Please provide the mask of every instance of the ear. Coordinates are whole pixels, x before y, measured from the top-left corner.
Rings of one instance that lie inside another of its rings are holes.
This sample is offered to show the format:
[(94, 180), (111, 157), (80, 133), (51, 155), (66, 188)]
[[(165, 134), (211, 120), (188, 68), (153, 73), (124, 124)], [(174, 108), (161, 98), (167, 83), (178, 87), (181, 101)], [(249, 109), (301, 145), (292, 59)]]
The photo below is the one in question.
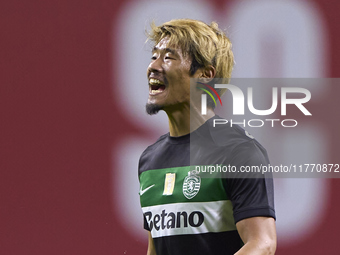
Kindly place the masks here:
[(216, 69), (211, 65), (208, 66), (204, 68), (202, 68), (200, 77), (199, 78), (203, 81), (201, 82), (208, 83), (215, 77), (216, 73)]

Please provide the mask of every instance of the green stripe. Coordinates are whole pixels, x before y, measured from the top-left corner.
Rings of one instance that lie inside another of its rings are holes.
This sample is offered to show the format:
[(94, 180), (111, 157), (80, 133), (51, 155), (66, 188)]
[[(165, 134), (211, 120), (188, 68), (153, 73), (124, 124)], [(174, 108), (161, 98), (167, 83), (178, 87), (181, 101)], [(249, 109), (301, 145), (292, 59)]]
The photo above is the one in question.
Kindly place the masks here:
[[(158, 205), (175, 203), (192, 202), (208, 202), (213, 201), (228, 200), (223, 184), (223, 179), (217, 178), (201, 178), (201, 183), (199, 192), (192, 199), (188, 199), (184, 196), (183, 191), (183, 182), (189, 171), (194, 169), (194, 167), (187, 166), (185, 167), (180, 167), (161, 169), (150, 170), (143, 172), (140, 176), (140, 185), (143, 190), (148, 187), (155, 185), (145, 192), (140, 198), (142, 207)], [(163, 195), (165, 179), (166, 173), (175, 173), (176, 177), (174, 190), (172, 195)]]

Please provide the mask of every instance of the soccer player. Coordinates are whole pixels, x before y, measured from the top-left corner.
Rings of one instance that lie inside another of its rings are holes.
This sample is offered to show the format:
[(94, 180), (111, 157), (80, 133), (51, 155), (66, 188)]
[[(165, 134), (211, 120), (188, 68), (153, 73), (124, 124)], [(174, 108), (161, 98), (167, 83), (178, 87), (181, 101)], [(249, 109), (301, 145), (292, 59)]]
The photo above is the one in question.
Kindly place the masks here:
[[(206, 115), (201, 114), (200, 96), (203, 90), (197, 88), (197, 84), (189, 82), (195, 78), (207, 83), (216, 77), (229, 81), (234, 61), (230, 41), (214, 22), (210, 25), (194, 20), (181, 19), (169, 21), (159, 26), (152, 24), (149, 39), (154, 42), (151, 61), (147, 71), (149, 86), (149, 96), (146, 107), (147, 113), (151, 115), (161, 110), (165, 111), (169, 120), (169, 132), (161, 137), (144, 151), (139, 162), (140, 199), (144, 217), (144, 228), (149, 231), (148, 255), (164, 255), (235, 254), (239, 255), (274, 254), (276, 249), (276, 236), (273, 191), (273, 182), (271, 178), (237, 178), (227, 177), (205, 178), (196, 166), (215, 165), (218, 169), (222, 164), (234, 166), (238, 169), (243, 166), (265, 165), (269, 163), (265, 149), (239, 126), (221, 125), (213, 127), (212, 123), (217, 117), (214, 112), (214, 104), (208, 101)], [(220, 95), (225, 91), (217, 90)]]

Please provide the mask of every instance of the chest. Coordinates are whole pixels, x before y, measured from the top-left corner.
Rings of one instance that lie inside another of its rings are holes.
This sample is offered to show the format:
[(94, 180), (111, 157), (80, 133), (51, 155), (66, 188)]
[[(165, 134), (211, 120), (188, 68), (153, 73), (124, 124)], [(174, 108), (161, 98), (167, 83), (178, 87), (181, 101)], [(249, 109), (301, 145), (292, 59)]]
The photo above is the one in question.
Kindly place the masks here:
[(140, 190), (139, 194), (142, 207), (176, 203), (205, 202), (228, 200), (227, 193), (226, 195), (223, 179), (219, 178), (209, 178), (206, 174), (202, 175), (197, 171), (195, 170), (195, 166), (185, 166), (183, 167), (175, 167), (150, 170), (142, 172), (140, 176)]

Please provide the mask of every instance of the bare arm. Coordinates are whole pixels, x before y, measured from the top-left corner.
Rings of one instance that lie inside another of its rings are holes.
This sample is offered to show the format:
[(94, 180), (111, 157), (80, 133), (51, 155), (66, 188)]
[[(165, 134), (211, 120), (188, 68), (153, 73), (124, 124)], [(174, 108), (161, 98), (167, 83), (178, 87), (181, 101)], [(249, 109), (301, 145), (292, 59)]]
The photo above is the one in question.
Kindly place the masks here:
[(277, 240), (276, 235), (276, 231), (275, 220), (270, 217), (251, 217), (237, 222), (236, 226), (240, 236), (244, 243), (244, 246), (234, 255), (270, 255), (275, 254)]
[(147, 255), (156, 255), (156, 253), (153, 241), (151, 234), (150, 230), (149, 232), (148, 230), (148, 246)]

